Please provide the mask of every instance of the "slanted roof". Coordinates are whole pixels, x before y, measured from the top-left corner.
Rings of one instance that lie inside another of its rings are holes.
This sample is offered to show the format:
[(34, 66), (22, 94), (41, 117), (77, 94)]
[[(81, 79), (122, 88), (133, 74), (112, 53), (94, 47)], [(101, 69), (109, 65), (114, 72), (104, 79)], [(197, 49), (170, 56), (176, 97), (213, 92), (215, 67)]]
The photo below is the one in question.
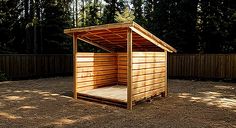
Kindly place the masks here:
[(68, 35), (73, 36), (73, 34), (77, 34), (78, 39), (91, 44), (98, 47), (111, 52), (118, 51), (125, 51), (127, 48), (127, 32), (128, 28), (132, 29), (133, 33), (132, 35), (133, 37), (133, 47), (134, 51), (137, 50), (151, 51), (161, 49), (166, 50), (169, 52), (176, 52), (176, 49), (175, 49), (157, 37), (146, 30), (136, 23), (134, 22), (128, 22), (126, 23), (117, 23), (101, 25), (85, 27), (77, 28), (66, 29), (65, 28), (64, 33)]

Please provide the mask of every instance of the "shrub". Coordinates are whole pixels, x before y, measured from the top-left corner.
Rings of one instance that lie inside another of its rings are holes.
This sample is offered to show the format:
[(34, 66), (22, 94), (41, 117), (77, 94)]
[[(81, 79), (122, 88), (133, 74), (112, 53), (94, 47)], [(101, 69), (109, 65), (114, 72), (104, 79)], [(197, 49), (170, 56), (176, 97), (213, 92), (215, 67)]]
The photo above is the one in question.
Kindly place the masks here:
[(0, 71), (0, 81), (6, 81), (7, 79), (6, 74), (4, 72)]

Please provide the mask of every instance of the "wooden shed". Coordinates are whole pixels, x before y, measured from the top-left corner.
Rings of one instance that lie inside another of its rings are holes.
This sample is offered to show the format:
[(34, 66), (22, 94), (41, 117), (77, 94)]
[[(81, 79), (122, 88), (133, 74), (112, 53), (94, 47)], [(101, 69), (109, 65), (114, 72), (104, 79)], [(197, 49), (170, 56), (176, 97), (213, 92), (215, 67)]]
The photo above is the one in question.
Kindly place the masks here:
[[(164, 97), (167, 95), (167, 52), (176, 52), (176, 50), (172, 47), (149, 32), (133, 21), (128, 23), (118, 23), (94, 26), (78, 28), (66, 29), (63, 32), (73, 37), (74, 74), (74, 98), (80, 98), (122, 105), (131, 110), (133, 106), (138, 101), (160, 95)], [(98, 53), (78, 52), (77, 40), (80, 40), (105, 50), (108, 53)]]

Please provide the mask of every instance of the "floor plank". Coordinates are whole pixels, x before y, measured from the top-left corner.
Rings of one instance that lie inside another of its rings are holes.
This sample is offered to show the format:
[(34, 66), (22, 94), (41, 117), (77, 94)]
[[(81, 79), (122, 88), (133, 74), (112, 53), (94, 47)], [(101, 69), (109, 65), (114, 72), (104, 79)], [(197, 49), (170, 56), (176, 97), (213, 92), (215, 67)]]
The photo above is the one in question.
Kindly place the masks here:
[(90, 90), (83, 91), (78, 94), (82, 94), (87, 95), (98, 97), (107, 99), (116, 100), (124, 102), (127, 102), (127, 87), (122, 85), (114, 85), (116, 86), (111, 86), (98, 88)]

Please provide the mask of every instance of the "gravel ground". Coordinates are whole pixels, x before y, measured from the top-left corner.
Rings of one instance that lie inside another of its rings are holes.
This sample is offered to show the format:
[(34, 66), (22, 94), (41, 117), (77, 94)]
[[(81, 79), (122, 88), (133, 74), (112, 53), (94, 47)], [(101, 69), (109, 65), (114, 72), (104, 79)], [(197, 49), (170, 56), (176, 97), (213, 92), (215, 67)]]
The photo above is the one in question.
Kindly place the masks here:
[(158, 127), (197, 128), (199, 127), (236, 128), (236, 83), (210, 82), (189, 81), (181, 80), (169, 80), (169, 96), (165, 98), (158, 97), (151, 101), (139, 104), (140, 105), (135, 106), (133, 111), (129, 111), (125, 109), (117, 107), (101, 104), (80, 100), (75, 100), (69, 96), (72, 89), (72, 77), (66, 77), (64, 78), (54, 78), (33, 80), (15, 81), (0, 82), (0, 127), (7, 127), (11, 128), (16, 127), (39, 127), (43, 128), (62, 127), (87, 127), (91, 128), (96, 127), (104, 127), (108, 128), (113, 127), (117, 128), (144, 127), (151, 128)]

